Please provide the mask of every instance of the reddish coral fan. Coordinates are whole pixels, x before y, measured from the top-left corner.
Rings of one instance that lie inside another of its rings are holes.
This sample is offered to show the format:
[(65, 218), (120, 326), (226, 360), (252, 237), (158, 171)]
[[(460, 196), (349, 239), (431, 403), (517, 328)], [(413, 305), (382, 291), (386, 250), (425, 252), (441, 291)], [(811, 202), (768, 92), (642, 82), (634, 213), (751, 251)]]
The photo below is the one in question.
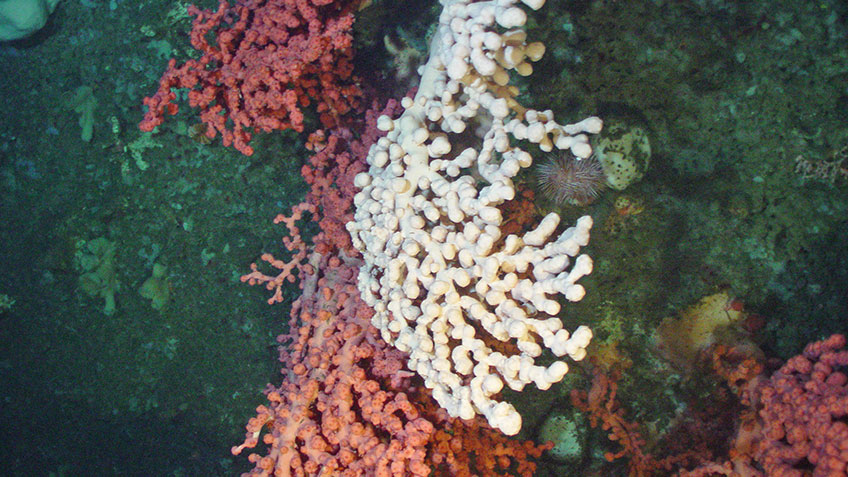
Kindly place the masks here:
[(716, 367), (718, 373), (729, 381), (746, 408), (740, 415), (737, 433), (726, 461), (706, 462), (693, 470), (682, 474), (690, 477), (715, 475), (800, 477), (805, 476), (845, 476), (848, 472), (848, 379), (845, 372), (848, 362), (845, 336), (836, 334), (827, 339), (809, 344), (801, 354), (791, 358), (770, 377), (755, 373), (763, 367), (749, 358), (729, 360), (738, 362), (735, 370), (726, 359)]
[(326, 255), (313, 251), (307, 264), (299, 265), (303, 295), (293, 304), (290, 334), (280, 338), (284, 378), (280, 386), (267, 388), (268, 404), (257, 407), (257, 416), (249, 420), (245, 442), (232, 450), (235, 454), (259, 446), (265, 449), (264, 455), (254, 451), (248, 458), (256, 467), (247, 475), (358, 476), (427, 476), (435, 469), (441, 475), (471, 476), (532, 475), (536, 468), (530, 457), (538, 457), (546, 447), (509, 439), (491, 428), (481, 419), (466, 421), (449, 417), (434, 401), (426, 388), (413, 380), (413, 373), (403, 370), (407, 356), (383, 342), (369, 320), (373, 312), (360, 298), (356, 285), (359, 260), (343, 255)]
[(361, 94), (352, 74), (352, 11), (360, 2), (344, 0), (237, 0), (233, 6), (222, 0), (216, 12), (189, 6), (186, 11), (195, 16), (191, 33), (191, 44), (202, 55), (177, 67), (175, 59), (171, 59), (154, 95), (143, 100), (148, 109), (139, 128), (148, 132), (163, 122), (165, 115), (177, 113), (175, 88), (189, 88), (189, 105), (201, 109), (201, 119), (207, 126), (206, 135), (211, 138), (220, 132), (224, 145), (232, 145), (247, 156), (254, 152), (249, 143), (253, 130), (269, 131), (289, 129), (303, 131), (303, 108), (314, 102), (323, 127), (334, 127), (338, 122), (338, 118), (357, 106)]

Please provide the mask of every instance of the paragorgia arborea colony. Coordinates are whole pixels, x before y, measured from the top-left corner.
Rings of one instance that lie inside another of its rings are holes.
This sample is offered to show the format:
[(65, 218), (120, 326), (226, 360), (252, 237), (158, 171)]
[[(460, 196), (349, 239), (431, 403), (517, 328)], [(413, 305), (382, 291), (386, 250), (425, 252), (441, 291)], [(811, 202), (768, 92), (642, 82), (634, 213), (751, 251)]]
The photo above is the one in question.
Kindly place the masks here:
[(843, 477), (848, 475), (848, 379), (845, 372), (848, 361), (845, 335), (835, 334), (824, 340), (808, 344), (802, 354), (793, 357), (769, 377), (764, 374), (755, 374), (763, 369), (742, 353), (737, 366), (715, 366), (718, 373), (730, 382), (747, 410), (741, 413), (736, 435), (730, 447), (728, 459), (723, 462), (706, 462), (691, 471), (681, 473), (687, 477), (697, 477), (718, 475), (756, 477), (768, 476), (785, 477)]
[(762, 423), (762, 439), (756, 447), (755, 457), (769, 476), (800, 477), (807, 474), (801, 468), (813, 467), (813, 476), (848, 476), (848, 377), (844, 372), (848, 362), (848, 353), (845, 335), (834, 335), (825, 340), (809, 344), (801, 355), (791, 358), (756, 391), (756, 397), (762, 407), (758, 413)]
[[(533, 72), (531, 63), (540, 59), (546, 47), (540, 42), (528, 42), (524, 26), (528, 18), (523, 6), (538, 10), (545, 0), (442, 0), (443, 8), (415, 97), (402, 99), (403, 112), (398, 119), (382, 116), (377, 126), (386, 133), (367, 152), (368, 171), (356, 175), (355, 218), (346, 224), (354, 247), (362, 253), (365, 265), (360, 269), (359, 286), (364, 301), (376, 310), (372, 321), (385, 341), (410, 354), (408, 367), (420, 375), (439, 403), (453, 416), (468, 419), (479, 413), (506, 435), (516, 435), (522, 427), (522, 417), (512, 404), (497, 398), (505, 387), (520, 392), (530, 383), (543, 390), (562, 380), (570, 368), (564, 356), (576, 361), (584, 358), (593, 333), (586, 325), (568, 332), (558, 317), (561, 309), (558, 294), (573, 303), (581, 300), (587, 291), (578, 281), (593, 270), (592, 258), (580, 250), (589, 243), (592, 216), (580, 217), (572, 227), (558, 228), (562, 217), (552, 212), (526, 233), (505, 236), (500, 227), (505, 222), (500, 207), (516, 198), (516, 176), (535, 161), (528, 144), (537, 144), (542, 152), (556, 148), (586, 160), (592, 153), (587, 134), (599, 134), (603, 121), (593, 116), (569, 125), (556, 122), (553, 111), (528, 109), (520, 104), (510, 71), (526, 76)], [(550, 363), (536, 359), (549, 349), (558, 359)]]
[(255, 474), (284, 475), (315, 474), (319, 471), (340, 476), (343, 470), (350, 475), (365, 475), (368, 468), (388, 475), (392, 469), (403, 469), (414, 475), (427, 475), (429, 469), (424, 463), (425, 445), (435, 431), (432, 423), (420, 416), (416, 407), (409, 402), (405, 394), (381, 389), (388, 383), (403, 385), (402, 355), (385, 350), (366, 330), (370, 311), (361, 302), (350, 282), (357, 269), (355, 261), (314, 253), (304, 270), (306, 277), (301, 280), (303, 294), (292, 308), (291, 346), (280, 354), (286, 376), (280, 387), (267, 390), (268, 406), (260, 406), (256, 417), (249, 422), (246, 442), (234, 449), (234, 453), (256, 446), (265, 425), (271, 429), (262, 439), (270, 447), (267, 456), (252, 454), (249, 459), (256, 464)]
[[(286, 129), (303, 130), (303, 108), (314, 102), (323, 127), (332, 127), (357, 104), (360, 92), (352, 77), (352, 11), (359, 2), (348, 0), (237, 0), (233, 6), (223, 0), (216, 11), (202, 10), (192, 5), (186, 11), (195, 16), (191, 37), (192, 46), (201, 53), (200, 58), (188, 60), (178, 67), (172, 58), (154, 95), (143, 100), (148, 109), (139, 128), (148, 132), (163, 122), (165, 114), (177, 114), (175, 88), (188, 88), (189, 105), (201, 109), (200, 118), (207, 128), (206, 135), (211, 138), (220, 133), (226, 146), (232, 145), (247, 156), (254, 152), (249, 143), (254, 129), (266, 132)], [(207, 41), (210, 35), (214, 36), (214, 43)]]
[(313, 253), (308, 262), (300, 265), (302, 296), (294, 303), (291, 314), (291, 333), (280, 340), (289, 342), (280, 352), (285, 377), (280, 387), (270, 386), (267, 391), (268, 404), (257, 408), (257, 416), (249, 421), (245, 443), (232, 449), (237, 454), (262, 442), (267, 450), (264, 455), (253, 453), (248, 458), (256, 465), (250, 475), (427, 476), (434, 468), (452, 475), (512, 475), (511, 469), (521, 475), (532, 475), (536, 467), (527, 456), (538, 457), (546, 447), (508, 439), (490, 428), (479, 418), (467, 421), (451, 418), (436, 403), (423, 387), (413, 385), (413, 374), (403, 370), (406, 355), (384, 343), (370, 321), (373, 311), (360, 299), (355, 280), (362, 260), (344, 255)]

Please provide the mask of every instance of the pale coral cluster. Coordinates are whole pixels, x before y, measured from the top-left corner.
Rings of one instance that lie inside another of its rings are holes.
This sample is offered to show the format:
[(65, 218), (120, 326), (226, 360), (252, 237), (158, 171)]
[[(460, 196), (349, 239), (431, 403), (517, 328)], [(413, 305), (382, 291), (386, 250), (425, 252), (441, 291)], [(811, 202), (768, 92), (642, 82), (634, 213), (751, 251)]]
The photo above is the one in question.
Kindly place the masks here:
[[(453, 416), (468, 419), (482, 413), (492, 426), (511, 436), (521, 428), (521, 417), (511, 404), (496, 400), (504, 384), (517, 391), (532, 382), (543, 390), (564, 378), (569, 366), (560, 359), (544, 367), (534, 363), (546, 347), (556, 356), (582, 360), (593, 333), (583, 325), (570, 334), (558, 319), (560, 294), (572, 302), (582, 299), (586, 291), (577, 281), (592, 270), (592, 258), (579, 252), (588, 242), (592, 219), (586, 215), (557, 235), (560, 217), (549, 213), (536, 228), (522, 235), (502, 235), (499, 205), (516, 197), (512, 178), (534, 161), (529, 152), (518, 145), (522, 139), (536, 144), (543, 150), (568, 150), (581, 159), (592, 154), (586, 133), (598, 133), (603, 123), (595, 116), (567, 126), (555, 122), (553, 112), (526, 109), (516, 102), (517, 88), (509, 84), (509, 70), (528, 76), (545, 49), (541, 43), (527, 43), (523, 28), (527, 13), (513, 0), (472, 1), (441, 0), (444, 7), (415, 99), (405, 98), (400, 118), (381, 117), (377, 125), (388, 133), (368, 151), (369, 170), (356, 176), (355, 219), (346, 226), (365, 261), (358, 278), (363, 300), (376, 311), (372, 321), (387, 342), (410, 355), (408, 367), (419, 374), (438, 402)], [(524, 0), (525, 5), (537, 10), (544, 0)]]

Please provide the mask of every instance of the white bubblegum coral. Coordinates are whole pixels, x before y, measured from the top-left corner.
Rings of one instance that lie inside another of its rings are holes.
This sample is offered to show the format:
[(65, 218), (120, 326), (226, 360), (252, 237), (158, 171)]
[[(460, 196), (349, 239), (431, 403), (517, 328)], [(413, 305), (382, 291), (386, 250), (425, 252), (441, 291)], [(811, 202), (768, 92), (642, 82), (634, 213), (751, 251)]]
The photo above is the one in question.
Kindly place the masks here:
[[(405, 98), (400, 118), (380, 117), (377, 126), (388, 133), (368, 151), (369, 171), (356, 176), (355, 219), (346, 226), (365, 261), (358, 278), (363, 300), (375, 310), (372, 321), (387, 342), (410, 355), (408, 367), (420, 375), (436, 400), (453, 416), (469, 419), (480, 413), (494, 427), (511, 436), (519, 432), (522, 419), (512, 405), (495, 399), (505, 384), (516, 391), (533, 381), (541, 390), (562, 379), (569, 369), (563, 360), (542, 367), (534, 363), (545, 347), (558, 357), (583, 358), (593, 333), (583, 325), (570, 334), (556, 316), (560, 310), (557, 294), (578, 302), (586, 292), (577, 281), (592, 270), (592, 258), (578, 253), (588, 242), (592, 219), (587, 215), (555, 237), (560, 217), (552, 212), (533, 230), (521, 236), (501, 234), (502, 215), (497, 206), (515, 197), (514, 175), (532, 164), (532, 156), (514, 140), (528, 140), (546, 151), (569, 148), (576, 157), (586, 158), (592, 153), (585, 133), (598, 133), (603, 123), (595, 116), (567, 126), (556, 123), (552, 112), (526, 109), (516, 102), (517, 88), (509, 84), (509, 69), (526, 76), (545, 50), (541, 43), (526, 43), (522, 27), (527, 17), (515, 0), (442, 0), (443, 8), (415, 99)], [(524, 4), (537, 10), (544, 0), (523, 0)]]

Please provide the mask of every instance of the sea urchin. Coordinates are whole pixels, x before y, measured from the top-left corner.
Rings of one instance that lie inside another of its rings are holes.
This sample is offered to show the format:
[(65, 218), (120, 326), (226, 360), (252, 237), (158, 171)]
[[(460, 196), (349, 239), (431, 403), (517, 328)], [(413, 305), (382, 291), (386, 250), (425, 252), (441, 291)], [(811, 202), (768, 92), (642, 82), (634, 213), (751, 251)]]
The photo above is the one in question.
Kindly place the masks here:
[(577, 206), (585, 206), (591, 204), (598, 196), (605, 183), (605, 177), (601, 164), (594, 155), (585, 159), (577, 159), (569, 154), (562, 152), (537, 168), (537, 182), (543, 194), (550, 200), (559, 204), (565, 202)]

